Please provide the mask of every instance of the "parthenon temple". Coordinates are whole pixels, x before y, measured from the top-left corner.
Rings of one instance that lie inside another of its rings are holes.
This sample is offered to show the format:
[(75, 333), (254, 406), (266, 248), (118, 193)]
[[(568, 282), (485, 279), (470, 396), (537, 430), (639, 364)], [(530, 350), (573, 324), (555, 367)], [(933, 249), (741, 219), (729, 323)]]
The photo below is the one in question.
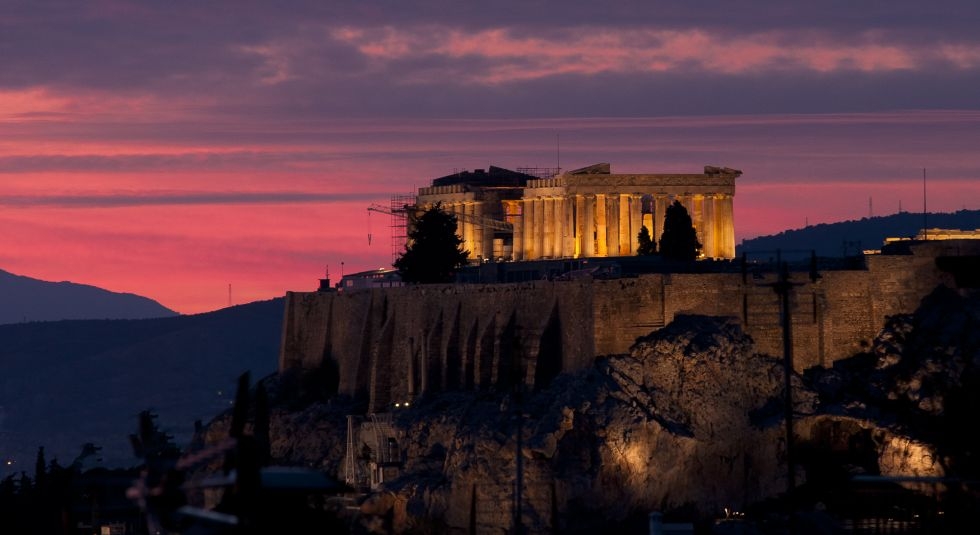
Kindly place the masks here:
[(473, 261), (498, 260), (523, 260), (623, 256), (636, 255), (640, 228), (646, 226), (653, 240), (660, 241), (666, 208), (675, 199), (685, 206), (696, 230), (704, 258), (733, 258), (735, 253), (733, 206), (736, 179), (742, 171), (725, 167), (706, 166), (702, 174), (613, 174), (607, 162), (571, 171), (551, 174), (526, 170), (513, 171), (492, 166), (487, 170), (466, 171), (435, 179), (430, 187), (419, 188), (415, 207), (424, 210), (438, 203), (447, 211), (457, 215), (459, 234)]

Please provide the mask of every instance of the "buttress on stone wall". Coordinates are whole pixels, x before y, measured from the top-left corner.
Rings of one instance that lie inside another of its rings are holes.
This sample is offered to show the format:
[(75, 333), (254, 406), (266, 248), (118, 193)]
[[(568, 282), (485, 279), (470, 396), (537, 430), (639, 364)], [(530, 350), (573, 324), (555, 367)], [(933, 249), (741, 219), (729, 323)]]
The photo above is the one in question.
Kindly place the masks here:
[[(558, 373), (585, 369), (600, 355), (626, 353), (635, 340), (672, 321), (679, 313), (734, 317), (754, 340), (756, 351), (781, 358), (783, 349), (778, 296), (772, 288), (774, 275), (756, 277), (735, 273), (687, 274), (673, 273), (608, 280), (546, 281), (480, 285), (424, 285), (342, 292), (287, 292), (279, 369), (328, 367), (336, 371), (339, 393), (367, 401), (369, 411), (383, 411), (396, 402), (410, 401), (424, 392), (467, 389), (508, 388), (518, 381), (531, 388), (544, 386)], [(792, 273), (791, 311), (794, 364), (798, 371), (814, 366), (825, 366), (859, 352), (876, 335), (888, 315), (913, 312), (921, 300), (939, 284), (955, 286), (951, 276), (936, 268), (935, 253), (916, 249), (913, 255), (869, 255), (866, 270), (824, 271), (815, 282), (805, 273)]]

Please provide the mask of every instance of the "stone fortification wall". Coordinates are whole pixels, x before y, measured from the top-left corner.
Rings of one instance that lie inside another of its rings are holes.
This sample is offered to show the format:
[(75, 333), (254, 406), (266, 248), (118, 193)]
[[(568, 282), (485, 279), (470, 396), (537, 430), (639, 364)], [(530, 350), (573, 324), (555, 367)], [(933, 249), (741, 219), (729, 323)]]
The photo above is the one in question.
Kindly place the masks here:
[[(279, 368), (334, 369), (338, 392), (369, 401), (368, 410), (382, 410), (394, 402), (409, 401), (421, 392), (477, 388), (508, 388), (518, 380), (531, 387), (546, 385), (557, 373), (588, 368), (596, 355), (627, 353), (637, 338), (669, 323), (677, 313), (735, 317), (754, 340), (756, 351), (777, 356), (783, 355), (783, 337), (774, 274), (729, 273), (683, 274), (674, 273), (609, 280), (552, 281), (483, 285), (437, 285), (335, 292), (287, 294)], [(814, 281), (805, 273), (792, 273), (791, 313), (794, 362), (797, 369), (829, 365), (866, 347), (890, 314), (911, 312), (938, 283), (952, 286), (951, 278), (936, 268), (935, 251), (921, 250), (920, 254), (868, 256), (868, 270), (825, 271)]]
[(367, 290), (339, 293), (287, 293), (280, 369), (335, 367), (339, 377), (338, 392), (371, 400), (372, 409), (407, 400), (424, 391), (498, 387), (508, 387), (518, 381), (541, 385), (565, 369), (580, 369), (591, 364), (595, 353), (592, 284), (588, 281), (562, 283), (540, 281), (527, 283), (490, 285), (434, 285)]

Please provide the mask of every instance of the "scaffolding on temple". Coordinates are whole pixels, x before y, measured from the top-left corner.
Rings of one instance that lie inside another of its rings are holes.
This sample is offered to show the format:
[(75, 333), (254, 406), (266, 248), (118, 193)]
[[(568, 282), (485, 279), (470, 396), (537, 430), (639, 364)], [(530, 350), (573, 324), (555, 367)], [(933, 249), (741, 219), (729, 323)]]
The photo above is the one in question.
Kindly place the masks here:
[(390, 226), (392, 263), (396, 260), (405, 249), (408, 237), (408, 210), (414, 207), (416, 199), (414, 194), (396, 194), (391, 197), (390, 202), (391, 223)]
[[(414, 209), (415, 196), (411, 194), (396, 194), (391, 197), (388, 207), (377, 204), (372, 204), (367, 208), (368, 212), (378, 212), (390, 215), (390, 223), (389, 227), (390, 233), (391, 259), (392, 263), (398, 258), (405, 248), (408, 236), (408, 219), (409, 211)], [(372, 241), (371, 227), (369, 218), (368, 227), (368, 244)]]
[(561, 172), (561, 168), (557, 167), (552, 168), (550, 167), (517, 167), (515, 171), (538, 178), (550, 178), (558, 176)]

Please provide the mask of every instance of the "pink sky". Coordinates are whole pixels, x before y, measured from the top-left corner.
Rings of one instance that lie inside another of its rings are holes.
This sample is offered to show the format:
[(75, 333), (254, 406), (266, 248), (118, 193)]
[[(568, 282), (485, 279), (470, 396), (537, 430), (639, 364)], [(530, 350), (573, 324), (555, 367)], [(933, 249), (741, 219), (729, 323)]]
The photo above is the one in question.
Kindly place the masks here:
[(709, 0), (654, 11), (644, 2), (613, 3), (600, 9), (587, 2), (569, 2), (559, 13), (530, 2), (492, 10), (427, 0), (412, 5), (365, 2), (342, 9), (330, 3), (300, 0), (287, 11), (249, 0), (229, 10), (181, 2), (154, 4), (97, 0), (44, 10), (35, 2), (11, 2), (0, 16), (0, 269), (45, 280), (68, 280), (148, 296), (184, 314), (227, 307), (229, 283), (234, 305), (314, 289), (328, 264), (332, 275), (391, 265), (387, 216), (366, 209), (461, 168), (577, 167), (609, 161), (614, 172), (699, 172), (705, 164), (741, 168), (735, 199), (736, 241), (810, 224), (866, 217), (870, 197), (875, 215), (922, 210), (922, 169), (927, 168), (929, 210), (980, 209), (980, 40), (972, 26), (977, 6), (955, 1), (941, 11), (901, 0), (885, 8), (846, 5), (847, 18), (826, 7), (776, 10), (764, 2), (748, 2), (736, 14)]
[[(980, 209), (980, 182), (973, 170), (980, 169), (980, 155), (969, 148), (980, 142), (980, 112), (899, 114), (567, 120), (424, 121), (379, 123), (350, 121), (341, 129), (376, 136), (383, 141), (292, 147), (156, 146), (144, 138), (109, 143), (70, 140), (44, 141), (50, 133), (3, 140), (7, 151), (25, 156), (3, 157), (0, 256), (2, 269), (47, 280), (69, 280), (148, 296), (185, 314), (226, 307), (230, 283), (233, 304), (280, 296), (289, 290), (312, 290), (328, 264), (335, 281), (345, 269), (346, 273), (390, 265), (389, 217), (366, 211), (371, 203), (386, 204), (392, 194), (406, 193), (455, 168), (545, 166), (561, 165), (568, 168), (609, 160), (615, 172), (699, 172), (704, 164), (742, 168), (735, 199), (737, 240), (800, 226), (867, 216), (869, 196), (876, 215), (921, 209), (921, 167), (928, 167), (930, 210)], [(942, 133), (958, 130), (974, 136), (951, 144)]]

